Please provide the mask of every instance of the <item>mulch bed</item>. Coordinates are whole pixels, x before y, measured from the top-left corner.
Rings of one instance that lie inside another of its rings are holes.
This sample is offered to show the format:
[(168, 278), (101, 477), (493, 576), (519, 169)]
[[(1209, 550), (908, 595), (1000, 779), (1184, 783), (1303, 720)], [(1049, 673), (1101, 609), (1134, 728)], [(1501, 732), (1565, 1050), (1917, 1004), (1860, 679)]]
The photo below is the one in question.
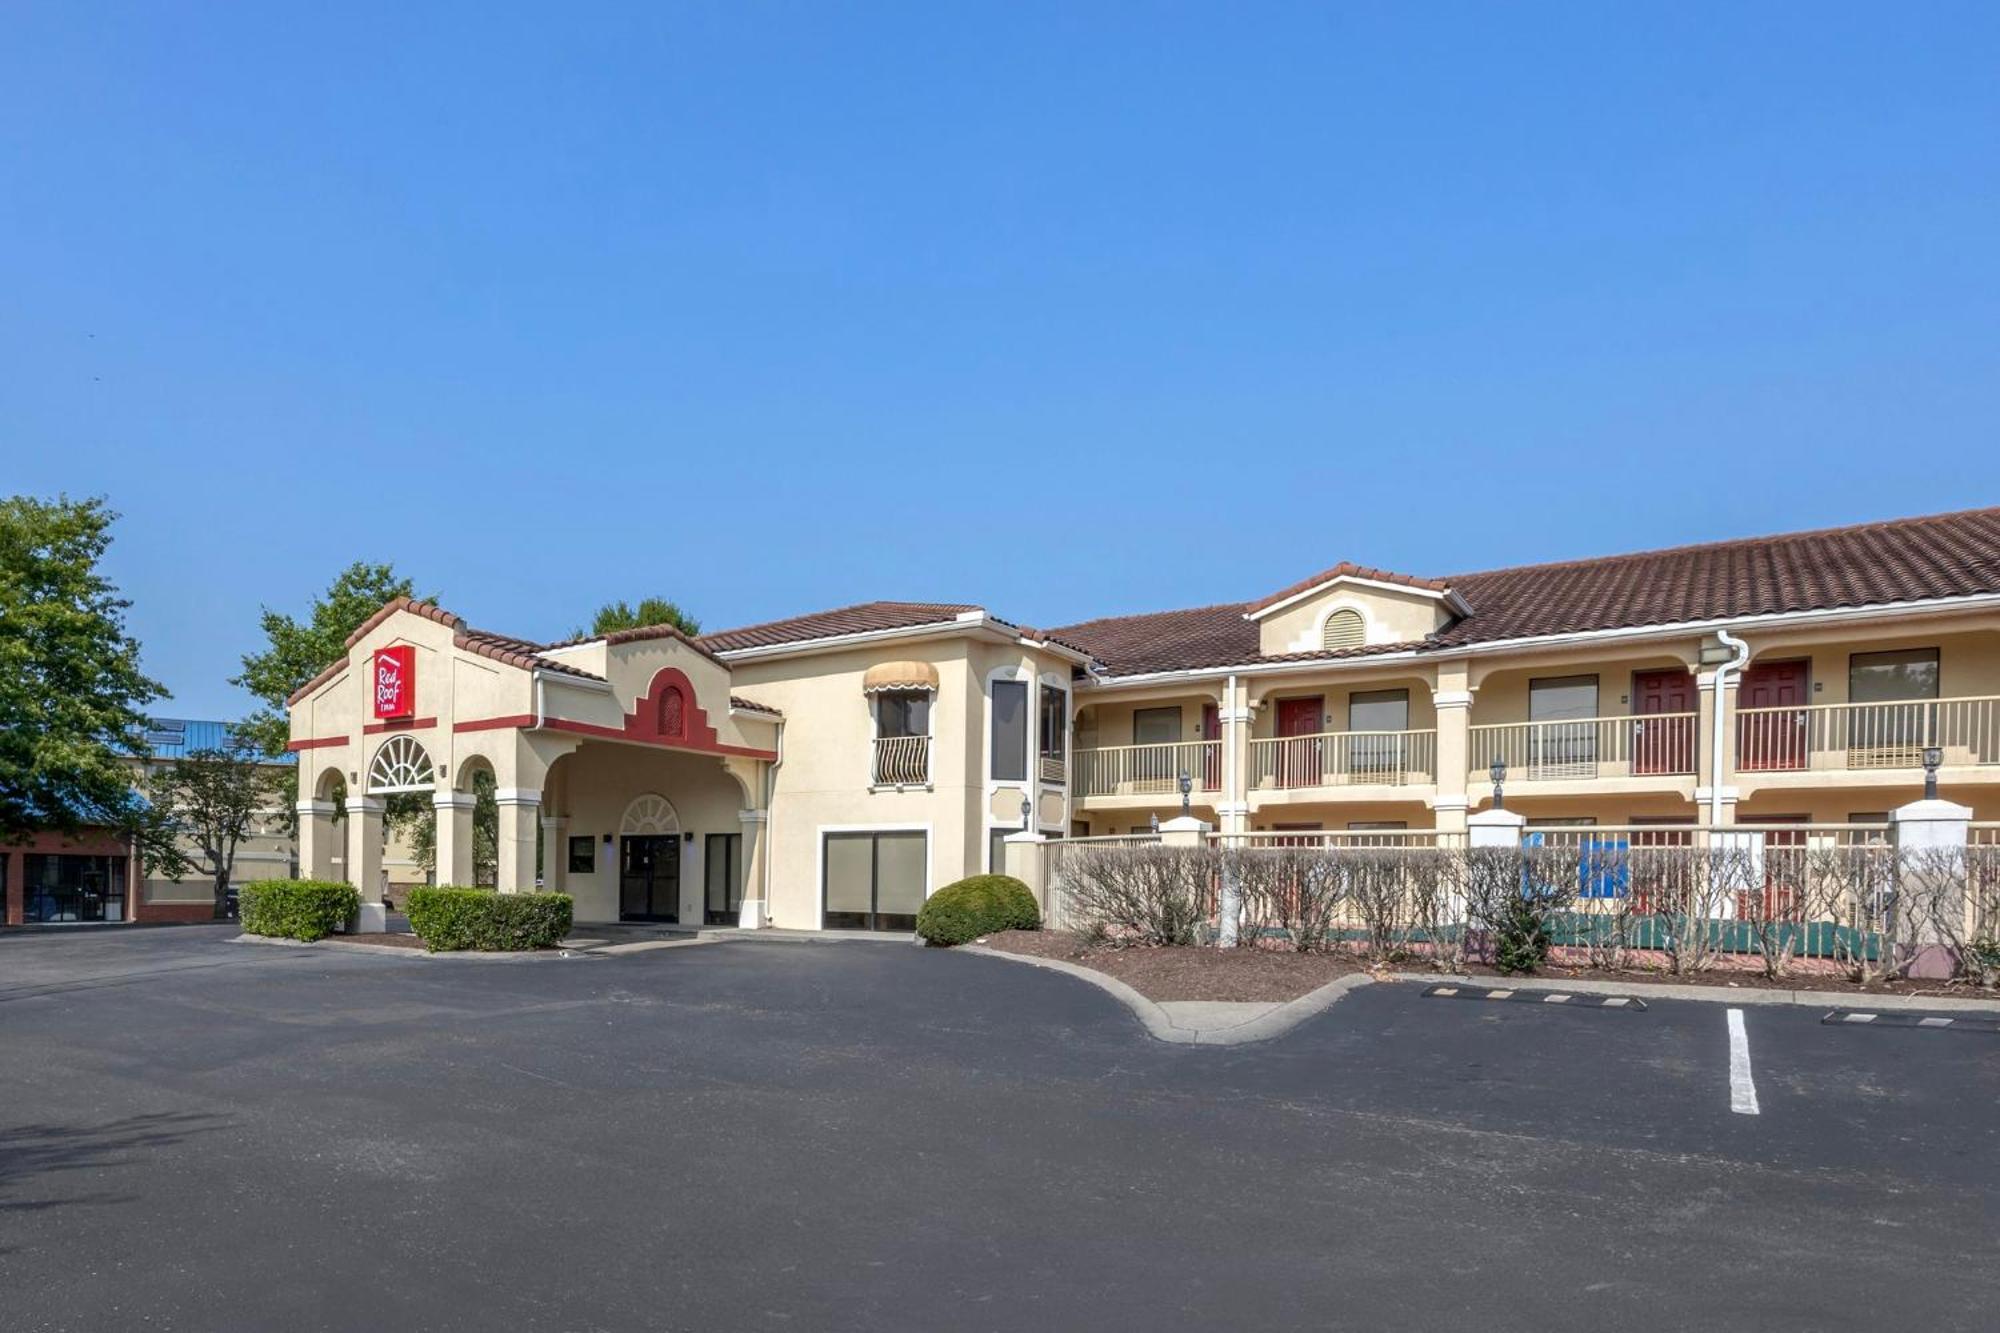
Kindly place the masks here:
[[(1008, 931), (989, 936), (981, 942), (996, 950), (1074, 962), (1114, 976), (1153, 1001), (1203, 1000), (1207, 1001), (1282, 1002), (1301, 996), (1336, 978), (1370, 970), (1362, 961), (1345, 954), (1303, 954), (1269, 948), (1139, 947), (1115, 948), (1085, 946), (1074, 934), (1060, 931)], [(1806, 974), (1768, 980), (1760, 972), (1726, 969), (1676, 976), (1652, 969), (1614, 971), (1550, 966), (1533, 974), (1541, 979), (1610, 981), (1723, 988), (1839, 992), (1860, 998), (1889, 995), (1935, 998), (2000, 998), (1995, 992), (1937, 981), (1896, 981), (1859, 987), (1840, 975)], [(1503, 975), (1489, 965), (1467, 964), (1464, 974), (1498, 979)], [(1425, 970), (1419, 959), (1389, 970), (1417, 973)]]
[(995, 950), (1072, 961), (1118, 978), (1151, 1001), (1283, 1002), (1307, 993), (1332, 980), (1368, 970), (1355, 960), (1339, 954), (1305, 954), (1246, 948), (1230, 950), (1188, 947), (1087, 948), (1075, 936), (1061, 931), (1007, 931), (987, 937), (983, 942)]

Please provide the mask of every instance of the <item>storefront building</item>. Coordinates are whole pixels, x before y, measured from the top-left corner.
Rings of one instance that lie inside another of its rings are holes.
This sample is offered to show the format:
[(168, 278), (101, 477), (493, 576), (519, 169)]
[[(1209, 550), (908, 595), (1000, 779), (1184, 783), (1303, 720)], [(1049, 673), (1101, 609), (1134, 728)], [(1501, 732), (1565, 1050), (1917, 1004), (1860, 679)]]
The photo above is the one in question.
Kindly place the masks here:
[(874, 602), (689, 638), (666, 626), (553, 645), (475, 630), (441, 607), (399, 599), (354, 634), (345, 657), (292, 698), (292, 746), (301, 768), (299, 856), (304, 873), (343, 877), (382, 899), (384, 802), (416, 796), (437, 810), (437, 882), (470, 883), (474, 780), (487, 774), (498, 798), (499, 890), (564, 889), (583, 920), (906, 931), (927, 894), (961, 876), (1005, 865), (1005, 839), (1139, 833), (1187, 806), (1222, 838), (1311, 830), (1360, 838), (1454, 832), (1505, 783), (1508, 805), (1540, 824), (1868, 823), (1908, 798), (1932, 761), (1947, 797), (2000, 820), (2000, 509), (1436, 579), (1344, 563), (1256, 600), (1032, 630), (973, 604)]

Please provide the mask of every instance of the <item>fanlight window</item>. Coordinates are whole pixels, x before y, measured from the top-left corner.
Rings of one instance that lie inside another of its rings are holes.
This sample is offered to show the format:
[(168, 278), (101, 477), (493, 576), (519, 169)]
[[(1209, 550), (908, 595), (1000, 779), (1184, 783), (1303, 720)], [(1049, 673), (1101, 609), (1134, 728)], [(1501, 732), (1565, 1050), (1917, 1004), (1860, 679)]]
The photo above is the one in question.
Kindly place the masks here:
[(678, 814), (666, 798), (657, 794), (648, 793), (635, 798), (625, 811), (621, 824), (621, 834), (665, 834), (679, 832)]
[(368, 773), (367, 791), (370, 795), (430, 791), (435, 786), (435, 773), (431, 760), (421, 745), (411, 736), (395, 736), (378, 750)]
[(1331, 613), (1325, 621), (1322, 636), (1322, 647), (1328, 650), (1355, 649), (1364, 645), (1366, 629), (1364, 619), (1360, 613), (1350, 608), (1342, 608)]

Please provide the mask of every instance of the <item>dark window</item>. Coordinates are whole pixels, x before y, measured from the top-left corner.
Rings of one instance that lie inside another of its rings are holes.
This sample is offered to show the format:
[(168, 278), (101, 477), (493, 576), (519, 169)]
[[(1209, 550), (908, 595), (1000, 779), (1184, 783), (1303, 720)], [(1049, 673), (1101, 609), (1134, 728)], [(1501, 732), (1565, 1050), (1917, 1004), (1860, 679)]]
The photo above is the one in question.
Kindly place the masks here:
[(705, 841), (704, 871), (705, 891), (705, 922), (710, 925), (733, 924), (739, 919), (742, 897), (741, 833), (708, 834)]
[(1133, 726), (1133, 744), (1138, 745), (1180, 742), (1181, 738), (1182, 711), (1178, 706), (1135, 709), (1132, 716)]
[(927, 692), (911, 691), (882, 692), (876, 696), (878, 735), (885, 738), (896, 737), (924, 737), (929, 735), (930, 696)]
[(594, 873), (595, 863), (595, 839), (589, 836), (573, 836), (568, 839), (568, 869), (570, 873), (587, 874)]
[(829, 928), (898, 931), (914, 931), (917, 913), (924, 900), (927, 877), (927, 835), (920, 831), (837, 833), (825, 835), (824, 854), (825, 903), (822, 922)]
[(1850, 700), (1855, 703), (1869, 703), (1935, 700), (1939, 692), (1939, 652), (1935, 648), (1854, 654), (1850, 660)]
[(1007, 827), (997, 827), (989, 829), (988, 869), (990, 873), (1001, 874), (1006, 873), (1005, 839), (1018, 830)]
[(123, 921), (127, 878), (125, 857), (54, 854), (48, 855), (24, 854), (23, 913), (26, 922), (73, 921)]
[(1039, 754), (1043, 759), (1060, 762), (1065, 756), (1067, 693), (1059, 688), (1043, 684), (1041, 688), (1040, 732)]
[(1536, 728), (1530, 736), (1529, 760), (1535, 770), (1593, 769), (1597, 759), (1598, 678), (1594, 675), (1531, 679), (1530, 683), (1530, 722), (1554, 724)]
[(996, 680), (992, 682), (992, 778), (999, 780), (1024, 781), (1027, 775), (1026, 728), (1027, 684), (1020, 681)]

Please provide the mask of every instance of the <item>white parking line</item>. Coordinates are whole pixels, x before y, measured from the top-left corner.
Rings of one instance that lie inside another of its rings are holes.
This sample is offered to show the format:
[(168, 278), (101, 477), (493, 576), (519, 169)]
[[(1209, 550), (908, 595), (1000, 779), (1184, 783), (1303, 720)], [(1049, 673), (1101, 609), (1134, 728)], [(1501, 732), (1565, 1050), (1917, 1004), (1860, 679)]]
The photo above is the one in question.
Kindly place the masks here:
[(1743, 1010), (1732, 1008), (1727, 1011), (1730, 1057), (1731, 1111), (1738, 1114), (1757, 1115), (1760, 1111), (1752, 1073)]

